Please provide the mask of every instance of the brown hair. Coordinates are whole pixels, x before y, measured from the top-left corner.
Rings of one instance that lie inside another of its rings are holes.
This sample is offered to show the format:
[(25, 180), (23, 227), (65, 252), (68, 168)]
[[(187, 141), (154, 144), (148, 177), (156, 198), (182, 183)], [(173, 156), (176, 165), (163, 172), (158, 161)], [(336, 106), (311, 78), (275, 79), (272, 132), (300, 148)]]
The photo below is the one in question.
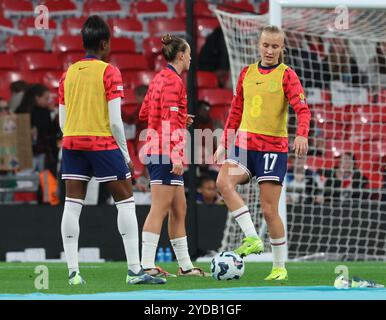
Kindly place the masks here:
[(162, 49), (162, 53), (165, 58), (167, 62), (171, 62), (175, 60), (178, 52), (183, 52), (187, 49), (188, 45), (186, 41), (183, 39), (174, 36), (169, 34), (165, 34), (161, 39), (161, 41), (163, 45)]
[[(283, 30), (280, 28), (274, 25), (268, 25), (263, 27), (260, 33), (259, 38), (258, 40), (260, 41), (261, 36), (263, 33), (263, 32), (279, 34), (279, 33), (283, 35), (283, 38), (285, 38), (285, 34)], [(284, 49), (283, 49), (280, 54), (279, 57), (279, 63), (283, 63), (284, 61)]]

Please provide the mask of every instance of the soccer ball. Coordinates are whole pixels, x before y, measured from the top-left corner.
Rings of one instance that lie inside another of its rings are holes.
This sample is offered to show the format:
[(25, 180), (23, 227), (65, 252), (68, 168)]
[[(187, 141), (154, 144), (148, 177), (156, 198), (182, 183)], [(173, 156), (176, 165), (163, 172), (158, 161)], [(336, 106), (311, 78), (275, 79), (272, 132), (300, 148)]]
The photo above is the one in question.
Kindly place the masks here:
[(240, 279), (244, 272), (244, 261), (239, 255), (232, 251), (226, 251), (218, 254), (212, 259), (211, 264), (211, 269), (212, 277), (217, 280), (225, 280)]

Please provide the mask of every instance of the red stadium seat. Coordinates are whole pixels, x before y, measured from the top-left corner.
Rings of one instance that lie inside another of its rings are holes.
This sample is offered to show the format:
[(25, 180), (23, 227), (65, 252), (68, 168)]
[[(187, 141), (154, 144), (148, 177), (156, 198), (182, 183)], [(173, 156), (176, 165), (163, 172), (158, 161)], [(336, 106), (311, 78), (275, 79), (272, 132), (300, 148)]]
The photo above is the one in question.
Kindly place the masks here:
[(225, 123), (228, 116), (229, 111), (230, 107), (230, 104), (225, 104), (223, 105), (219, 104), (218, 104), (211, 107), (209, 112), (211, 119), (219, 121), (223, 127)]
[(40, 30), (35, 27), (35, 17), (28, 17), (20, 19), (18, 26), (19, 29), (24, 32), (30, 35), (38, 34), (48, 32), (52, 33), (56, 33), (57, 25), (56, 21), (53, 19), (49, 19), (48, 22), (48, 30)]
[(154, 67), (156, 57), (161, 54), (162, 46), (161, 40), (160, 37), (148, 37), (150, 38), (146, 38), (143, 42), (143, 48), (144, 54), (146, 58), (147, 59), (151, 69), (155, 68)]
[(315, 119), (319, 121), (331, 121), (336, 122), (342, 124), (347, 124), (351, 122), (351, 117), (352, 115), (351, 110), (351, 106), (339, 107), (334, 106), (327, 103), (324, 104), (316, 104), (314, 105), (310, 104), (310, 109), (313, 114)]
[(14, 55), (10, 54), (8, 54), (0, 53), (0, 70), (14, 70), (18, 68), (16, 63)]
[(353, 113), (360, 116), (365, 122), (378, 123), (386, 123), (386, 109), (384, 106), (374, 105), (361, 105), (359, 106), (355, 106), (354, 112)]
[[(209, 4), (205, 1), (194, 1), (194, 16), (196, 17), (207, 18), (211, 18), (215, 17), (215, 15), (213, 11), (209, 9)], [(174, 11), (175, 12), (175, 16), (178, 17), (185, 18), (186, 14), (185, 1), (177, 1)]]
[(67, 54), (63, 54), (61, 58), (61, 65), (63, 70), (67, 70), (68, 67), (72, 64), (84, 58), (85, 58), (85, 53), (65, 53)]
[[(133, 105), (137, 106), (137, 100), (135, 96), (134, 89), (129, 88), (125, 88), (124, 93), (124, 97), (122, 101), (122, 106), (134, 106)], [(130, 112), (127, 112), (127, 114), (130, 114)], [(127, 108), (126, 112), (128, 110)], [(127, 107), (129, 108), (131, 107)]]
[(43, 84), (47, 86), (50, 90), (57, 89), (58, 89), (60, 79), (63, 73), (62, 71), (48, 71), (43, 77)]
[(335, 167), (336, 163), (336, 159), (334, 158), (323, 157), (311, 156), (307, 156), (307, 165), (314, 171), (316, 171), (320, 169), (331, 169)]
[(145, 57), (141, 54), (122, 54), (118, 53), (120, 54), (111, 54), (110, 59), (111, 64), (112, 64), (119, 68), (121, 72), (125, 71), (126, 70), (148, 70), (149, 68), (148, 63)]
[(20, 69), (24, 71), (44, 71), (59, 70), (60, 66), (59, 60), (57, 55), (53, 53), (30, 53), (28, 54), (24, 54), (20, 56)]
[(350, 133), (349, 132), (350, 125), (343, 124), (336, 122), (331, 121), (328, 121), (324, 122), (316, 122), (316, 124), (317, 128), (321, 129), (323, 138), (327, 139), (342, 140), (346, 139), (348, 138)]
[(153, 71), (148, 71), (142, 70), (144, 71), (130, 71), (122, 72), (122, 76), (125, 87), (134, 89), (138, 86), (142, 85), (146, 85), (148, 86), (157, 73)]
[(27, 72), (13, 71), (1, 71), (0, 69), (0, 79), (2, 80), (0, 83), (0, 87), (7, 88), (9, 88), (9, 85), (13, 82), (21, 80), (25, 81), (29, 83), (34, 83), (39, 81), (37, 80), (41, 80), (39, 76), (31, 72), (25, 71)]
[(352, 125), (352, 130), (351, 137), (352, 141), (358, 141), (356, 142), (367, 141), (376, 141), (386, 139), (386, 125), (379, 123), (373, 123), (367, 122), (366, 118), (359, 114), (354, 117)]
[(233, 94), (232, 90), (227, 89), (223, 89), (217, 88), (218, 89), (211, 88), (213, 89), (200, 89), (199, 92), (198, 97), (199, 95), (199, 100), (203, 100), (207, 102), (213, 107), (216, 105), (228, 105), (230, 106), (233, 96)]
[(4, 18), (0, 15), (0, 31), (5, 32), (9, 32), (14, 34), (20, 32), (15, 28), (14, 27), (12, 21)]
[(141, 19), (169, 18), (172, 16), (168, 9), (167, 5), (163, 2), (159, 0), (153, 1), (134, 1), (130, 3), (130, 16), (137, 15)]
[(3, 0), (2, 3), (3, 10), (4, 14), (4, 17), (8, 18), (12, 16), (12, 17), (29, 16), (33, 16), (34, 12), (32, 3), (31, 1), (23, 0), (13, 1), (15, 0)]
[(221, 5), (219, 5), (219, 7), (220, 9), (225, 11), (234, 13), (251, 12), (251, 13), (255, 12), (255, 9), (253, 5), (249, 2), (244, 0), (244, 1), (237, 2), (235, 1), (227, 1)]
[(167, 63), (165, 59), (162, 54), (160, 54), (156, 56), (157, 57), (153, 60), (154, 62), (154, 71), (158, 72), (166, 67)]
[(62, 25), (61, 27), (64, 34), (67, 34), (79, 36), (80, 33), (83, 25), (86, 20), (86, 17), (79, 17), (75, 18), (68, 18), (63, 20)]
[(41, 1), (47, 6), (49, 10), (49, 13), (51, 17), (62, 17), (79, 14), (79, 12), (76, 5), (73, 1), (69, 0), (44, 0), (46, 1)]
[(206, 37), (213, 32), (216, 28), (220, 26), (219, 21), (215, 18), (198, 18), (196, 21), (197, 26), (198, 34), (200, 37)]
[(218, 88), (218, 80), (217, 76), (214, 72), (202, 71), (197, 71), (196, 80), (197, 78), (197, 86), (200, 88)]
[(45, 48), (45, 42), (42, 37), (36, 36), (10, 36), (6, 41), (6, 50), (11, 53), (26, 53), (39, 52), (43, 52)]
[(167, 33), (168, 33), (179, 36), (184, 36), (186, 32), (186, 20), (182, 18), (176, 18), (174, 19), (160, 19), (152, 20), (148, 22), (148, 31), (151, 37), (152, 36), (161, 36)]
[(3, 99), (7, 101), (10, 99), (11, 95), (11, 93), (8, 87), (4, 87), (4, 88), (0, 86), (0, 99)]
[(78, 34), (78, 36), (68, 35), (61, 35), (63, 36), (58, 36), (53, 39), (52, 44), (52, 51), (55, 52), (59, 53), (76, 52), (84, 52), (83, 44), (82, 39)]
[(111, 29), (116, 37), (124, 36), (131, 37), (139, 36), (143, 38), (148, 34), (144, 32), (142, 22), (140, 21), (135, 17), (130, 17), (128, 18), (112, 18), (108, 20), (108, 23)]
[(123, 12), (121, 7), (119, 3), (115, 0), (87, 0), (84, 4), (83, 11), (85, 15), (91, 15), (96, 14), (104, 16), (121, 16)]
[(111, 53), (135, 53), (136, 51), (136, 44), (134, 40), (126, 38), (111, 38), (111, 44), (110, 42), (111, 49)]

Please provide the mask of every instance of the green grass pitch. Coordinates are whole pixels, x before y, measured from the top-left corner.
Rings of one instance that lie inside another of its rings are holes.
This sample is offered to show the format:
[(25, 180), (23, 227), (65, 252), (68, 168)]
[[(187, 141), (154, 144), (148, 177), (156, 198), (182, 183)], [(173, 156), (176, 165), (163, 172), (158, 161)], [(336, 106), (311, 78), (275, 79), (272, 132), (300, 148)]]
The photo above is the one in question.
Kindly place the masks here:
[[(125, 285), (126, 271), (126, 264), (122, 262), (108, 263), (81, 263), (81, 272), (87, 283), (84, 287), (69, 287), (68, 282), (66, 265), (62, 263), (0, 263), (0, 294), (25, 294), (37, 292), (56, 294), (84, 294), (108, 292), (121, 292), (139, 290), (180, 290), (234, 287), (289, 286), (333, 286), (335, 276), (335, 267), (339, 265), (347, 265), (349, 272), (349, 277), (357, 276), (376, 281), (382, 284), (386, 284), (385, 262), (294, 262), (286, 264), (290, 280), (281, 282), (271, 282), (262, 280), (269, 274), (271, 267), (271, 263), (247, 263), (244, 275), (240, 280), (218, 281), (211, 278), (188, 277), (168, 278), (168, 282), (164, 285)], [(36, 276), (34, 268), (39, 265), (47, 265), (49, 272), (49, 290), (36, 290), (34, 284)], [(174, 262), (159, 265), (172, 273), (177, 273), (178, 265)], [(209, 272), (209, 263), (197, 263), (196, 265)]]

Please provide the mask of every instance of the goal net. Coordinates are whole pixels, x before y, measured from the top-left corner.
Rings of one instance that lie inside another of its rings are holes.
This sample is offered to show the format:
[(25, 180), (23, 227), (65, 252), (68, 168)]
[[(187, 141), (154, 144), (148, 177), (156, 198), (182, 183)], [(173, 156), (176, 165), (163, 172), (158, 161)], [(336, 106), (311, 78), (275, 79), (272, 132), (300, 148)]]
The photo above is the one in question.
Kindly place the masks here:
[[(386, 260), (386, 192), (384, 188), (386, 160), (386, 10), (348, 9), (348, 19), (340, 22), (334, 9), (314, 9), (284, 8), (282, 26), (286, 34), (285, 63), (295, 70), (301, 80), (312, 116), (309, 140), (310, 149), (306, 159), (296, 159), (289, 153), (288, 171), (286, 179), (286, 194), (288, 250), (288, 257), (293, 260), (312, 259), (341, 260)], [(233, 88), (235, 89), (239, 73), (243, 67), (258, 60), (258, 38), (261, 27), (270, 23), (267, 15), (235, 14), (215, 9), (216, 14), (224, 34), (230, 60)], [(254, 221), (266, 243), (266, 250), (270, 251), (268, 236), (264, 231), (264, 223), (258, 201), (258, 185), (255, 180), (239, 189), (251, 211)], [(241, 229), (229, 214), (220, 250), (231, 250), (238, 246), (243, 236)], [(288, 126), (290, 146), (294, 139), (296, 131), (296, 116), (289, 106)]]

